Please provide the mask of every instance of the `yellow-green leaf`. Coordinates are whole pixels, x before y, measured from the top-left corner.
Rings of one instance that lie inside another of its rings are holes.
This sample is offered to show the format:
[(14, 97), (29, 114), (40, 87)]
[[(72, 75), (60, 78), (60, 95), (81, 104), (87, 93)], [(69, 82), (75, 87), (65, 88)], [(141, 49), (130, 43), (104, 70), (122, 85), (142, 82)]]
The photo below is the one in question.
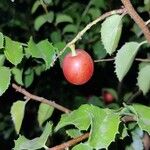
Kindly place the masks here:
[(40, 126), (42, 126), (42, 125), (44, 122), (45, 121), (52, 115), (54, 108), (53, 107), (43, 103), (41, 103), (39, 107), (38, 114), (38, 121)]
[(122, 16), (120, 15), (113, 15), (109, 17), (102, 23), (101, 32), (101, 38), (105, 48), (108, 54), (109, 52), (110, 56), (116, 49), (118, 45), (122, 30)]
[(140, 46), (140, 44), (136, 42), (129, 42), (125, 44), (124, 44), (118, 52), (115, 59), (115, 71), (117, 76), (120, 82), (122, 80), (129, 70), (132, 64), (137, 53)]
[(4, 53), (8, 61), (10, 61), (12, 64), (17, 65), (21, 62), (24, 55), (23, 52), (23, 48), (21, 43), (14, 41), (13, 42), (10, 38), (6, 37), (5, 38), (5, 46)]
[(150, 135), (150, 107), (144, 106), (145, 105), (134, 104), (133, 107), (137, 113), (139, 117), (137, 122), (139, 126), (140, 126), (142, 130), (147, 131)]
[(11, 116), (14, 123), (15, 129), (17, 133), (18, 134), (19, 134), (22, 123), (24, 116), (25, 107), (26, 103), (27, 102), (18, 100), (17, 102), (14, 102), (11, 108)]
[(12, 69), (12, 73), (16, 82), (21, 85), (23, 85), (22, 74), (23, 74), (23, 70), (21, 69), (19, 69), (15, 67), (13, 68)]
[(144, 95), (146, 95), (150, 89), (150, 63), (148, 63), (139, 69), (141, 70), (139, 71), (137, 81), (138, 81), (137, 84), (142, 91)]
[(0, 31), (0, 49), (3, 48), (4, 48), (4, 37), (2, 33)]
[(5, 67), (0, 67), (0, 96), (6, 91), (9, 86), (11, 78), (11, 73), (9, 68)]

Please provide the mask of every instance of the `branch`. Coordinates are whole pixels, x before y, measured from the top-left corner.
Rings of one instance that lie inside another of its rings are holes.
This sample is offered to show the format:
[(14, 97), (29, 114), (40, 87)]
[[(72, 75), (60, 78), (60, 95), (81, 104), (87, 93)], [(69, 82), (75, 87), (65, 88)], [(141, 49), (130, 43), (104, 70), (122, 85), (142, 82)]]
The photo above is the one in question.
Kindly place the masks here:
[(138, 14), (133, 7), (130, 1), (131, 0), (121, 0), (125, 7), (128, 13), (131, 17), (137, 24), (141, 29), (144, 34), (145, 37), (150, 44), (150, 32), (148, 28), (143, 20)]
[[(101, 62), (105, 62), (114, 61), (116, 59), (114, 58), (109, 58), (107, 59), (102, 59), (94, 60), (95, 63)], [(150, 62), (150, 59), (146, 58), (148, 59), (139, 58), (135, 58), (136, 61), (146, 62)]]
[(26, 98), (26, 99), (30, 99), (44, 103), (49, 105), (65, 113), (68, 113), (72, 110), (69, 110), (69, 109), (62, 106), (58, 104), (53, 101), (45, 99), (45, 98), (34, 95), (30, 93), (21, 87), (15, 84), (12, 84), (12, 87), (18, 92), (23, 94)]
[(86, 26), (85, 28), (78, 33), (74, 39), (67, 44), (66, 45), (59, 53), (55, 58), (51, 64), (51, 66), (53, 66), (56, 60), (63, 54), (66, 49), (67, 48), (74, 44), (79, 40), (82, 38), (82, 37), (87, 31), (88, 30), (94, 25), (106, 18), (114, 14), (122, 14), (126, 12), (126, 9), (124, 8), (120, 9), (114, 10), (113, 11), (107, 12), (99, 17), (98, 18), (87, 25)]
[(74, 145), (88, 138), (89, 137), (89, 133), (86, 133), (80, 136), (70, 140), (66, 142), (56, 146), (48, 149), (49, 150), (62, 150), (69, 147)]

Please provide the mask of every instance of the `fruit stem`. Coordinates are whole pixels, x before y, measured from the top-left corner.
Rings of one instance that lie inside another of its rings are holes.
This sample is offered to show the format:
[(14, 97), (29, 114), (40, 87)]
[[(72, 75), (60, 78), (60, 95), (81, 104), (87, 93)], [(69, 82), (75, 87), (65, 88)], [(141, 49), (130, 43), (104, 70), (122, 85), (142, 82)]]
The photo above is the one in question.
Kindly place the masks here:
[(76, 56), (77, 55), (76, 52), (75, 48), (75, 44), (73, 44), (69, 46), (71, 50), (72, 54), (72, 56)]

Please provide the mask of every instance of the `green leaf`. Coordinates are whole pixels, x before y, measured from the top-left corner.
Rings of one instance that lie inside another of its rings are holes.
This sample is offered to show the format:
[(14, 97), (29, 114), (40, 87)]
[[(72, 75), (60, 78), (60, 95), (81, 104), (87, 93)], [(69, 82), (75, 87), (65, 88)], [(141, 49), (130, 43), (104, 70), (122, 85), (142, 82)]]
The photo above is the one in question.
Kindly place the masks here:
[(39, 50), (41, 52), (41, 56), (40, 57), (44, 60), (46, 65), (46, 69), (49, 69), (50, 67), (50, 65), (55, 58), (56, 56), (55, 52), (56, 48), (50, 43), (49, 42), (48, 40), (44, 40), (40, 42), (37, 44), (38, 51)]
[(49, 121), (46, 125), (46, 126), (41, 136), (33, 139), (31, 140), (26, 139), (24, 136), (19, 136), (19, 137), (15, 142), (15, 146), (14, 150), (35, 150), (40, 149), (46, 146), (45, 145), (45, 144), (48, 138), (48, 137), (52, 132), (52, 125)]
[(20, 134), (18, 139), (14, 141), (15, 143), (15, 147), (12, 149), (17, 150), (21, 150), (20, 147), (21, 144), (27, 141), (28, 141), (28, 139), (21, 135)]
[(49, 69), (50, 67), (51, 62), (55, 59), (56, 56), (55, 53), (56, 48), (50, 43), (49, 42), (47, 39), (39, 42), (38, 44), (35, 44), (32, 38), (30, 38), (30, 40), (28, 44), (27, 52), (33, 57), (37, 58), (41, 58), (45, 61), (46, 67), (46, 69)]
[(100, 8), (106, 9), (106, 8), (108, 4), (106, 0), (94, 0), (92, 1), (95, 6), (95, 7)]
[(3, 66), (4, 64), (5, 59), (5, 55), (4, 54), (0, 54), (0, 66)]
[(150, 89), (150, 64), (148, 64), (143, 67), (141, 67), (140, 71), (139, 71), (137, 80), (137, 84), (142, 91), (144, 95), (146, 95)]
[(90, 104), (101, 107), (105, 107), (105, 105), (102, 99), (96, 96), (92, 96), (88, 98), (88, 104)]
[(38, 121), (40, 126), (42, 126), (42, 125), (44, 122), (45, 121), (51, 116), (54, 110), (54, 108), (53, 107), (43, 103), (41, 103), (39, 107), (38, 114)]
[(15, 67), (13, 68), (12, 69), (12, 73), (14, 76), (15, 81), (19, 84), (22, 85), (23, 85), (22, 74), (23, 76), (23, 70), (21, 68), (21, 70)]
[(96, 8), (90, 8), (88, 12), (89, 15), (91, 15), (92, 19), (93, 20), (100, 16), (101, 14), (100, 9)]
[(34, 71), (37, 76), (40, 76), (43, 71), (45, 71), (45, 64), (41, 64), (43, 65), (36, 65), (38, 66), (34, 67)]
[(125, 46), (124, 44), (120, 50), (119, 49), (115, 59), (115, 71), (117, 76), (120, 82), (122, 80), (129, 70), (132, 64), (137, 53), (140, 46), (140, 44), (136, 42), (129, 42), (125, 44)]
[(94, 54), (96, 58), (96, 59), (100, 59), (104, 58), (107, 54), (105, 49), (104, 48), (104, 47), (100, 41), (96, 43), (96, 45), (95, 43), (93, 47), (94, 51)]
[(31, 56), (37, 58), (41, 58), (41, 53), (38, 49), (36, 45), (36, 42), (35, 44), (32, 37), (30, 37), (30, 39), (28, 43), (28, 48), (26, 49), (26, 53), (30, 54)]
[(31, 12), (32, 14), (35, 13), (39, 6), (41, 5), (39, 0), (35, 1), (35, 2), (32, 7)]
[(150, 107), (149, 107), (142, 105), (134, 104), (133, 107), (139, 116), (138, 123), (138, 124), (141, 128), (142, 130), (147, 131), (150, 135)]
[(77, 29), (78, 30), (76, 25), (72, 24), (68, 24), (70, 25), (66, 25), (63, 30), (63, 33), (77, 33)]
[(122, 30), (122, 16), (120, 15), (113, 15), (109, 17), (102, 23), (101, 32), (101, 38), (105, 48), (108, 54), (109, 52), (110, 56), (116, 49), (118, 45)]
[(61, 34), (58, 30), (57, 32), (55, 31), (50, 34), (51, 40), (53, 43), (56, 43), (61, 41)]
[(2, 33), (0, 31), (0, 49), (4, 48), (4, 37)]
[(26, 102), (24, 101), (17, 100), (19, 101), (15, 102), (14, 102), (11, 108), (11, 116), (15, 126), (15, 129), (17, 133), (18, 135), (22, 124), (22, 123), (24, 116)]
[(92, 148), (86, 143), (81, 143), (77, 145), (72, 148), (72, 150), (93, 150), (93, 148)]
[(41, 27), (42, 26), (47, 22), (52, 23), (54, 18), (54, 12), (49, 12), (49, 13), (42, 15), (38, 16), (35, 20), (34, 25), (35, 30), (38, 31)]
[(46, 125), (46, 126), (41, 136), (37, 138), (30, 140), (26, 141), (20, 145), (20, 150), (23, 149), (21, 150), (25, 149), (30, 150), (35, 150), (40, 149), (44, 147), (49, 135), (52, 133), (52, 125), (49, 121)]
[(55, 129), (55, 131), (57, 131), (61, 128), (68, 125), (74, 125), (80, 130), (87, 130), (89, 128), (90, 122), (90, 115), (89, 117), (88, 113), (90, 106), (88, 105), (81, 105), (83, 106), (79, 107), (79, 109), (75, 110), (68, 114), (64, 114), (62, 115), (60, 120)]
[(5, 38), (5, 46), (4, 53), (6, 57), (12, 64), (17, 65), (21, 62), (24, 56), (23, 52), (23, 48), (21, 43), (14, 41), (13, 42), (10, 38), (6, 37)]
[(98, 149), (107, 148), (110, 144), (111, 142), (115, 140), (115, 137), (118, 132), (118, 128), (120, 123), (120, 118), (119, 114), (115, 113), (112, 111), (108, 109), (101, 109), (97, 107), (93, 106), (90, 112), (91, 120), (92, 118), (91, 125), (90, 136), (88, 141), (90, 146), (96, 149)]
[(0, 67), (0, 97), (8, 88), (10, 83), (11, 77), (11, 73), (9, 68), (5, 67)]
[(72, 138), (75, 138), (82, 135), (81, 131), (78, 129), (69, 129), (65, 132)]
[(34, 73), (33, 69), (29, 68), (24, 72), (24, 81), (23, 79), (25, 87), (29, 87), (32, 83), (34, 79)]
[(73, 19), (68, 15), (64, 14), (57, 14), (55, 24), (58, 25), (60, 23), (66, 22), (73, 23)]

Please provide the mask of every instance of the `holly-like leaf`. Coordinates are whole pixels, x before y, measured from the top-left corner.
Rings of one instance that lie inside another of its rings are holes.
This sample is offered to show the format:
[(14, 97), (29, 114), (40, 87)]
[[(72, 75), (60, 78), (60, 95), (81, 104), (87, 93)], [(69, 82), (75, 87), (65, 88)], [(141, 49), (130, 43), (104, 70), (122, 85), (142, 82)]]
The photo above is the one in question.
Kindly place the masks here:
[(50, 124), (49, 121), (46, 125), (46, 126), (41, 136), (37, 138), (30, 140), (27, 141), (20, 145), (22, 146), (20, 147), (21, 149), (34, 150), (40, 149), (44, 147), (49, 135), (52, 133), (52, 124)]
[(142, 67), (140, 69), (139, 74), (138, 72), (137, 84), (142, 91), (144, 95), (146, 95), (150, 89), (150, 64), (148, 64), (150, 63), (146, 64)]
[(18, 42), (14, 41), (13, 42), (10, 38), (6, 37), (5, 38), (5, 46), (4, 53), (8, 61), (10, 61), (12, 64), (17, 65), (21, 62), (23, 57), (24, 57), (22, 44)]
[(6, 91), (9, 86), (11, 78), (11, 73), (9, 68), (5, 67), (0, 67), (0, 96)]
[(49, 12), (49, 13), (42, 15), (38, 16), (35, 20), (34, 25), (35, 30), (38, 31), (41, 27), (42, 26), (47, 22), (52, 23), (52, 22), (54, 18), (54, 12)]
[(38, 114), (38, 121), (41, 127), (44, 122), (45, 121), (52, 115), (54, 108), (53, 107), (43, 103), (41, 103), (39, 107)]
[(87, 130), (89, 128), (90, 122), (90, 115), (89, 117), (88, 113), (90, 106), (88, 105), (81, 105), (83, 106), (79, 107), (79, 109), (75, 110), (68, 114), (63, 114), (58, 124), (55, 129), (57, 131), (61, 128), (68, 125), (74, 125), (80, 130)]
[(99, 149), (106, 148), (110, 145), (111, 142), (115, 140), (115, 137), (118, 132), (118, 128), (120, 123), (120, 118), (119, 114), (115, 113), (112, 111), (108, 109), (101, 109), (95, 106), (92, 106), (92, 108), (90, 112), (91, 120), (92, 118), (91, 125), (90, 136), (88, 142), (91, 147), (95, 149)]
[(0, 31), (0, 49), (4, 48), (4, 37), (2, 33)]
[(52, 132), (52, 125), (49, 121), (46, 125), (46, 126), (41, 136), (37, 138), (30, 140), (26, 139), (25, 137), (21, 136), (14, 142), (17, 143), (17, 147), (15, 143), (15, 147), (14, 150), (35, 150), (40, 149), (46, 146), (45, 145), (45, 144), (48, 138), (48, 137)]
[(81, 143), (79, 144), (75, 146), (74, 146), (72, 150), (93, 150), (92, 146), (91, 148), (87, 143)]
[(150, 107), (149, 107), (142, 105), (134, 104), (133, 107), (137, 113), (139, 117), (138, 121), (138, 125), (140, 126), (142, 130), (147, 131), (150, 135)]
[(22, 123), (24, 116), (26, 102), (24, 101), (17, 100), (19, 101), (15, 102), (14, 102), (11, 108), (11, 116), (15, 126), (15, 129), (17, 133), (18, 135), (22, 124)]
[(4, 64), (5, 59), (5, 55), (4, 54), (0, 54), (0, 66), (3, 66)]
[(78, 129), (69, 129), (65, 132), (72, 138), (75, 138), (82, 135), (81, 131)]
[(125, 46), (124, 44), (120, 50), (119, 49), (115, 59), (115, 71), (117, 76), (120, 82), (122, 80), (129, 70), (132, 64), (137, 53), (140, 46), (140, 44), (136, 42), (129, 42), (125, 44)]
[(55, 24), (58, 25), (60, 23), (66, 22), (73, 23), (73, 19), (68, 15), (64, 14), (57, 14)]
[(122, 30), (122, 16), (120, 15), (113, 15), (109, 17), (102, 23), (101, 32), (101, 38), (105, 48), (108, 54), (109, 52), (110, 56), (116, 49), (118, 45)]
[(23, 70), (21, 68), (21, 70), (15, 67), (13, 68), (12, 69), (12, 73), (14, 76), (15, 81), (19, 84), (22, 85), (23, 85), (22, 74), (23, 76)]

